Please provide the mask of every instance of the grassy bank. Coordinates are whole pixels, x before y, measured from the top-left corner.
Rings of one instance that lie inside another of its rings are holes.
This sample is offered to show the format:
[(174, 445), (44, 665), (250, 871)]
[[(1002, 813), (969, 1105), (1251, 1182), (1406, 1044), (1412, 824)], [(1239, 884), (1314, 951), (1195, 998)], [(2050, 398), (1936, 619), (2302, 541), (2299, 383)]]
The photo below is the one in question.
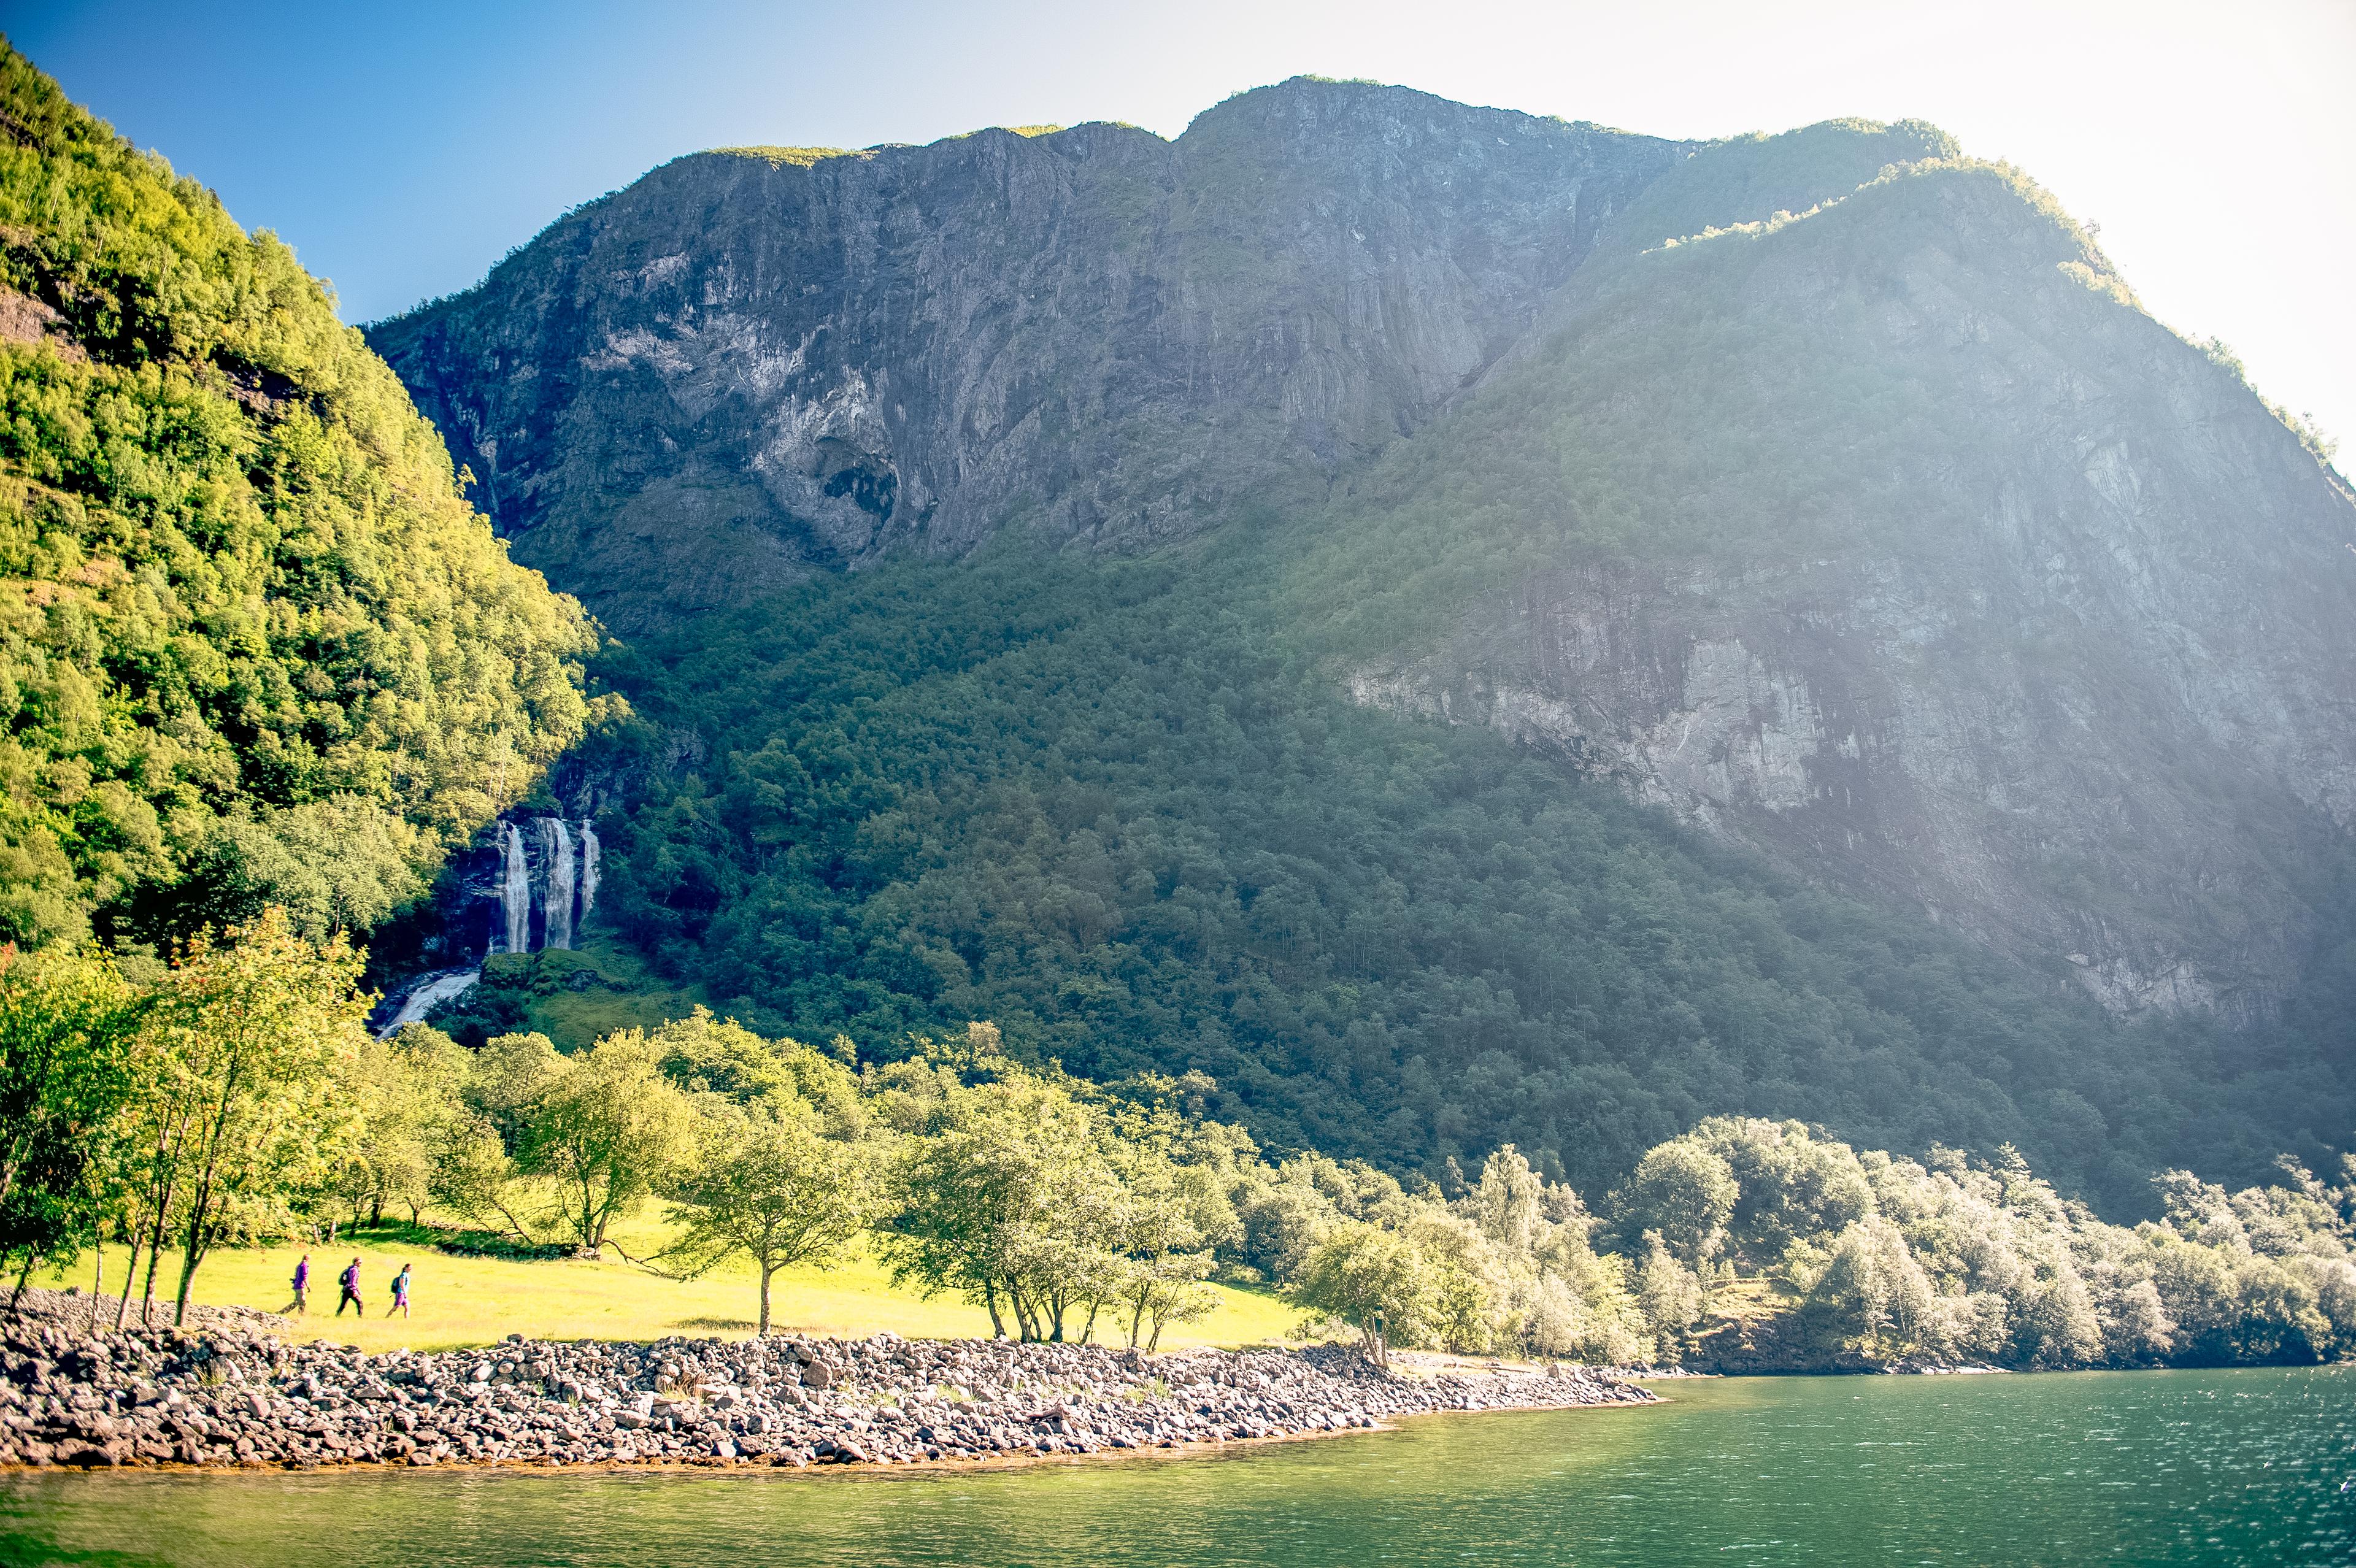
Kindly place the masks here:
[[(664, 1279), (611, 1255), (603, 1261), (519, 1261), (453, 1255), (408, 1240), (406, 1229), (387, 1228), (313, 1251), (312, 1310), (299, 1321), (298, 1337), (357, 1345), (366, 1350), (453, 1349), (491, 1343), (515, 1332), (537, 1339), (648, 1340), (674, 1334), (750, 1338), (757, 1317), (757, 1278), (748, 1267), (724, 1268), (692, 1283)], [(881, 1264), (864, 1255), (832, 1272), (796, 1269), (779, 1274), (773, 1285), (773, 1328), (846, 1338), (887, 1331), (912, 1338), (984, 1337), (991, 1332), (986, 1313), (948, 1296), (929, 1300), (894, 1287)], [(289, 1277), (303, 1248), (279, 1246), (218, 1251), (198, 1275), (197, 1301), (277, 1311), (289, 1305)], [(1222, 1288), (1222, 1306), (1209, 1318), (1165, 1333), (1163, 1349), (1199, 1344), (1229, 1346), (1279, 1339), (1300, 1315), (1269, 1293)], [(360, 1258), (368, 1319), (335, 1318), (337, 1275), (355, 1254)], [(386, 1318), (389, 1281), (405, 1262), (412, 1270), (412, 1317)], [(93, 1258), (87, 1253), (73, 1270), (35, 1283), (91, 1289)], [(106, 1323), (121, 1288), (124, 1249), (108, 1249)], [(620, 1233), (621, 1245), (635, 1256), (659, 1244), (658, 1232), (648, 1228)], [(156, 1281), (161, 1310), (168, 1311), (177, 1260), (168, 1255)], [(1109, 1321), (1100, 1323), (1098, 1339), (1120, 1342)]]

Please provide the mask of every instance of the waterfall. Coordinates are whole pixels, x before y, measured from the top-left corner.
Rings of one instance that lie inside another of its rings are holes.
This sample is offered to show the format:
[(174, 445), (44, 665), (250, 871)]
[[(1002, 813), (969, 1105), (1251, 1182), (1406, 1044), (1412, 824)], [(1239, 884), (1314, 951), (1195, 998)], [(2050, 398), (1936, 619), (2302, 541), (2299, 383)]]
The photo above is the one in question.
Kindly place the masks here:
[(572, 947), (576, 875), (573, 841), (562, 818), (542, 818), (540, 823), (546, 870), (544, 948), (561, 950)]
[(505, 826), (503, 837), (503, 878), (501, 887), (501, 903), (505, 925), (505, 952), (518, 954), (530, 952), (530, 884), (521, 832), (511, 823)]
[(376, 1031), (378, 1039), (388, 1039), (409, 1023), (422, 1020), (435, 1006), (467, 990), (479, 981), (480, 970), (445, 972), (430, 977), (412, 989), (389, 1022)]
[(584, 922), (594, 908), (599, 883), (600, 844), (589, 818), (584, 817), (580, 825), (581, 850), (579, 919)]

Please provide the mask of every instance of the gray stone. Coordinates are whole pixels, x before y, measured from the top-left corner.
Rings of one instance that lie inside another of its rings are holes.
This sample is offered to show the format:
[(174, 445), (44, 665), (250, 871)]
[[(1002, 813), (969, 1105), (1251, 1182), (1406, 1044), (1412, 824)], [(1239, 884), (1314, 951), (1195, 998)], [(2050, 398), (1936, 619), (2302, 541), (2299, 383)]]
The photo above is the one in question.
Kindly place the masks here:
[(715, 153), (680, 158), (544, 233), (477, 289), (375, 327), (369, 335), (482, 484), (476, 495), (524, 560), (580, 595), (616, 629), (639, 629), (684, 607), (734, 603), (805, 575), (901, 550), (965, 549), (983, 540), (1018, 502), (1062, 532), (1111, 542), (1185, 534), (1233, 505), (1317, 492), (1336, 467), (1426, 421), (1515, 337), (1619, 208), (1687, 146), (1388, 89), (1299, 80), (1218, 104), (1173, 144), (1131, 127), (1096, 123), (1033, 138), (1002, 132), (802, 163)]

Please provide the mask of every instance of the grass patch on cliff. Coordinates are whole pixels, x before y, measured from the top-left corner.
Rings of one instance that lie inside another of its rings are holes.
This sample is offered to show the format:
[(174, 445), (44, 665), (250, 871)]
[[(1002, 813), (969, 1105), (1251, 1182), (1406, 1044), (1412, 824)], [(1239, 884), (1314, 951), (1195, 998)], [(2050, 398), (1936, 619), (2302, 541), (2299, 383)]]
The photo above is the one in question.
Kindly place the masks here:
[(788, 165), (806, 168), (817, 163), (834, 158), (869, 155), (861, 150), (827, 146), (742, 145), (709, 149), (704, 155), (751, 158), (765, 161), (774, 167)]
[(498, 955), (485, 961), (479, 984), (433, 1012), (429, 1020), (466, 1046), (478, 1047), (490, 1038), (508, 1032), (541, 1032), (563, 1052), (586, 1050), (600, 1038), (632, 1028), (651, 1029), (712, 1001), (700, 987), (667, 985), (637, 954), (606, 937), (590, 939), (580, 950), (551, 950), (526, 955)]

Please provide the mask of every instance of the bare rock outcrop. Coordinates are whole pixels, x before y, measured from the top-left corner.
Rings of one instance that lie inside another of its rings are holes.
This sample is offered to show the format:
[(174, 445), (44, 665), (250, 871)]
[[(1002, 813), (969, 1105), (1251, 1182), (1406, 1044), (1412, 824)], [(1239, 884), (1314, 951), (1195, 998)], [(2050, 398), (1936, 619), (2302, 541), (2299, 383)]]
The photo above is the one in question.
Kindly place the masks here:
[(896, 550), (958, 553), (1016, 520), (1060, 535), (1136, 544), (1194, 532), (1245, 507), (1317, 496), (1336, 469), (1422, 423), (1526, 331), (1614, 213), (1687, 150), (1683, 144), (1451, 101), (1405, 90), (1300, 79), (1218, 104), (1173, 143), (1134, 127), (1098, 123), (1030, 136), (995, 129), (917, 148), (720, 151), (680, 159), (556, 223), (471, 291), (371, 328), (370, 336), (480, 482), (475, 497), (530, 563), (626, 632), (766, 592), (811, 571), (852, 567)]

